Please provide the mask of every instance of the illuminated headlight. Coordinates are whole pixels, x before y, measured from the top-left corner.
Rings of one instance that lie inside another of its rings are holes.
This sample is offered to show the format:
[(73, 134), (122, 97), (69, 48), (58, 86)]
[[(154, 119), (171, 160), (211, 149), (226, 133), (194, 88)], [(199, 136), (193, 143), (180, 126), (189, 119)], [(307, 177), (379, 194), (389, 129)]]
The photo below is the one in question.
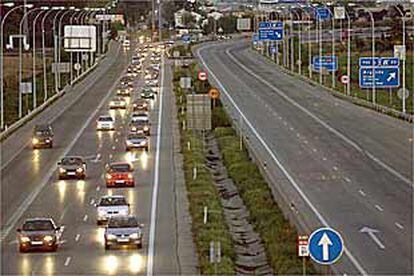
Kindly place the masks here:
[(147, 127), (146, 125), (144, 128), (144, 131), (148, 131), (149, 129), (148, 125)]
[(83, 172), (83, 168), (77, 168), (76, 171), (78, 173), (82, 173)]
[(143, 146), (147, 144), (147, 141), (143, 141), (139, 144)]
[(59, 173), (65, 173), (66, 171), (67, 170), (63, 168), (59, 168)]
[(106, 179), (112, 179), (112, 175), (110, 174), (106, 174)]
[(26, 242), (30, 242), (30, 238), (26, 236), (21, 236), (20, 239), (21, 242), (26, 243)]
[(108, 238), (106, 239), (112, 240), (116, 239), (116, 235), (110, 234), (109, 233), (106, 237)]
[(100, 217), (104, 217), (106, 214), (107, 213), (103, 210), (98, 210), (98, 216)]
[(127, 174), (129, 175), (127, 175), (129, 179), (132, 179), (133, 177), (134, 176), (130, 173)]
[(137, 104), (133, 104), (133, 107), (137, 107)]
[(50, 142), (50, 139), (46, 139), (45, 142), (48, 143)]
[(137, 131), (137, 128), (136, 127), (132, 127), (131, 129), (133, 132)]
[(139, 231), (138, 233), (134, 233), (129, 236), (131, 239), (139, 239), (141, 237), (141, 233)]
[(40, 141), (36, 138), (33, 138), (32, 140), (32, 144), (38, 144), (39, 142)]
[(133, 145), (133, 142), (129, 141), (126, 141), (126, 144), (129, 146)]
[(110, 106), (114, 106), (115, 104), (115, 102), (110, 102)]
[(146, 102), (144, 105), (143, 103), (143, 107), (146, 108), (147, 106)]
[(45, 240), (43, 241), (50, 242), (54, 240), (54, 238), (52, 236), (48, 235), (46, 235), (43, 239)]

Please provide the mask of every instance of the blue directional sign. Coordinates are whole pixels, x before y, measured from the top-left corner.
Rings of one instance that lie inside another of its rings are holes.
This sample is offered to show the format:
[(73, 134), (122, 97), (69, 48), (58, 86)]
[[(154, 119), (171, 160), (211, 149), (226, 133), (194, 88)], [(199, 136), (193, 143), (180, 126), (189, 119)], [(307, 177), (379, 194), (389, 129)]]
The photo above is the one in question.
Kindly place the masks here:
[(336, 56), (314, 56), (313, 58), (312, 65), (312, 69), (315, 71), (320, 71), (321, 67), (326, 69), (329, 72), (333, 72), (338, 70), (338, 61)]
[(315, 11), (316, 15), (315, 13), (317, 19), (320, 20), (326, 20), (330, 19), (331, 15), (331, 13), (329, 9), (327, 8), (317, 8)]
[(277, 52), (277, 47), (273, 45), (272, 44), (269, 48), (270, 53), (272, 54), (276, 54)]
[(266, 29), (271, 28), (278, 29), (283, 28), (283, 22), (279, 21), (261, 21), (263, 22), (259, 22), (259, 29)]
[(258, 35), (257, 33), (254, 33), (252, 37), (253, 42), (255, 42), (259, 40)]
[(359, 72), (359, 86), (362, 88), (371, 88), (375, 86), (377, 88), (385, 88), (400, 87), (400, 82), (399, 59), (392, 57), (364, 57), (359, 59), (359, 63), (360, 67)]
[(282, 40), (283, 38), (283, 29), (259, 29), (258, 32), (259, 40), (264, 40), (275, 41)]
[(330, 228), (320, 228), (313, 232), (310, 236), (308, 245), (310, 257), (316, 262), (321, 264), (328, 265), (335, 263), (341, 256), (343, 252), (344, 248), (342, 237), (334, 230)]
[(186, 43), (189, 43), (191, 40), (191, 36), (188, 34), (183, 34), (181, 37), (182, 41)]

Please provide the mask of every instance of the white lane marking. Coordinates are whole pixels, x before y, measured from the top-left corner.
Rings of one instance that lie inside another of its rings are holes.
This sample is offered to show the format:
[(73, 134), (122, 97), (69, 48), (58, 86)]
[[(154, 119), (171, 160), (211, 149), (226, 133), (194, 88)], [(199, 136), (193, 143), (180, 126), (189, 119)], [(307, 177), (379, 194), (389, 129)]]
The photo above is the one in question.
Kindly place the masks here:
[(279, 89), (258, 75), (241, 63), (230, 53), (229, 49), (227, 49), (226, 53), (237, 65), (269, 87), (273, 89), (280, 96), (306, 114), (324, 127), (328, 130), (333, 133), (354, 148), (359, 152), (366, 155), (372, 160), (398, 178), (406, 183), (411, 187), (414, 188), (414, 183), (390, 166), (386, 164), (382, 161), (366, 150), (361, 148), (360, 146), (338, 130), (334, 128), (314, 114), (310, 111), (288, 96), (283, 92)]
[(116, 146), (112, 146), (112, 150), (116, 150)]
[(159, 111), (158, 115), (157, 138), (156, 151), (155, 162), (154, 183), (152, 197), (151, 212), (151, 216), (149, 236), (148, 254), (147, 263), (147, 276), (153, 276), (154, 253), (155, 235), (157, 208), (158, 193), (159, 179), (159, 171), (160, 155), (161, 141), (163, 102), (164, 79), (165, 71), (165, 61), (163, 56), (162, 61), (162, 66), (163, 70), (161, 70), (160, 90)]
[(80, 234), (77, 234), (75, 238), (75, 241), (78, 242), (80, 238)]
[(100, 191), (100, 186), (97, 186), (96, 189), (96, 191)]
[(94, 205), (95, 201), (95, 199), (93, 197), (90, 202), (90, 205)]
[(366, 195), (366, 193), (362, 190), (360, 189), (358, 192), (363, 196), (365, 197)]
[(84, 217), (83, 216), (83, 221), (86, 222), (88, 218), (88, 215), (86, 213)]
[(68, 266), (72, 258), (73, 257), (67, 257), (65, 261), (64, 266)]
[(376, 209), (382, 212), (383, 210), (383, 209), (380, 205), (376, 204), (375, 207)]
[[(0, 245), (5, 237), (7, 237), (18, 221), (23, 214), (36, 198), (41, 191), (48, 182), (50, 178), (54, 175), (57, 168), (57, 164), (51, 165), (51, 167), (44, 178), (43, 178), (38, 186), (31, 192), (19, 206), (12, 216), (7, 220), (5, 229), (1, 231), (1, 236)], [(101, 101), (96, 109), (91, 114), (85, 122), (70, 143), (63, 152), (58, 159), (59, 160), (66, 156), (69, 152), (74, 146), (87, 127), (92, 121), (104, 104), (110, 97), (115, 87), (124, 74), (125, 68), (119, 78), (115, 82), (103, 99)]]
[(322, 158), (323, 161), (327, 161), (327, 158), (325, 157)]
[(96, 158), (94, 160), (95, 164), (96, 163), (100, 160), (101, 156), (101, 155), (99, 152), (96, 156)]
[(400, 229), (404, 229), (403, 225), (399, 224), (401, 223), (395, 222), (395, 225)]
[(112, 159), (113, 157), (113, 155), (111, 154), (109, 154), (109, 159)]
[(352, 180), (347, 177), (344, 177), (344, 180), (348, 183), (352, 182), (350, 181)]
[(317, 152), (317, 149), (315, 148), (313, 148), (313, 152)]
[[(224, 94), (229, 100), (239, 113), (257, 138), (283, 173), (301, 197), (311, 209), (318, 219), (324, 226), (329, 227), (329, 225), (327, 221), (313, 204), (297, 183), (275, 155), (268, 145), (254, 127), (249, 120), (240, 109), (235, 102), (228, 91), (218, 79), (210, 68), (206, 63), (204, 59), (200, 54), (200, 50), (208, 47), (208, 46), (197, 49), (197, 55), (202, 63), (204, 67), (205, 67), (224, 93)], [(359, 262), (346, 247), (343, 248), (345, 253), (360, 273), (366, 275), (367, 273)]]
[(338, 171), (338, 167), (334, 166), (333, 165), (333, 170), (336, 171)]

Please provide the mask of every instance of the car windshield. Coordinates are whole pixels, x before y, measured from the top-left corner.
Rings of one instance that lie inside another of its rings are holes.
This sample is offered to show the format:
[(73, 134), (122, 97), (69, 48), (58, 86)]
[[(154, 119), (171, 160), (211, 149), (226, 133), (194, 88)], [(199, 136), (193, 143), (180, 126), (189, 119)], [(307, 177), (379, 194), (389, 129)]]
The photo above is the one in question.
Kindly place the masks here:
[(47, 130), (38, 130), (40, 131), (35, 131), (35, 134), (33, 134), (37, 137), (51, 136), (50, 135), (52, 134)]
[(141, 134), (130, 134), (129, 136), (128, 134), (128, 139), (145, 139), (146, 137), (145, 135)]
[(105, 117), (101, 117), (100, 116), (99, 121), (112, 121), (113, 120), (112, 117), (106, 116)]
[(114, 206), (127, 205), (127, 203), (124, 197), (104, 197), (106, 198), (102, 198), (99, 204), (99, 206)]
[(139, 227), (139, 225), (137, 219), (134, 217), (119, 217), (115, 218), (111, 218), (108, 224), (108, 227), (111, 228), (122, 228)]
[(111, 166), (110, 164), (109, 172), (127, 172), (131, 171), (131, 168), (129, 164), (112, 164)]
[(131, 123), (131, 127), (143, 127), (148, 125), (149, 124), (145, 121), (135, 121)]
[(63, 158), (61, 162), (62, 165), (81, 165), (83, 164), (83, 160), (81, 158), (77, 157), (69, 157), (67, 158)]
[(54, 228), (53, 223), (49, 220), (33, 220), (29, 221), (26, 221), (23, 226), (22, 229), (25, 231), (41, 231), (54, 230)]

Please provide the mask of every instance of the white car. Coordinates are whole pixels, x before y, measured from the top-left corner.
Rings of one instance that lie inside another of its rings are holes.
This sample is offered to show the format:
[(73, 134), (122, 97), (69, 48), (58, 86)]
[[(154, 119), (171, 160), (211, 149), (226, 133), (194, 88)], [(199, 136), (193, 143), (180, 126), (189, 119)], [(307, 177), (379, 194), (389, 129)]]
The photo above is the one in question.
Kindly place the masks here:
[(127, 102), (121, 97), (115, 97), (109, 104), (109, 108), (112, 109), (126, 109), (127, 106)]
[(130, 47), (131, 43), (130, 44), (130, 40), (125, 39), (123, 42), (123, 47), (126, 47), (124, 48)]
[(148, 112), (134, 112), (136, 113), (132, 113), (131, 118), (131, 122), (141, 121), (145, 122), (149, 122), (149, 116)]
[(126, 216), (130, 214), (130, 206), (127, 202), (125, 197), (121, 195), (107, 195), (109, 196), (104, 196), (100, 199), (99, 203), (95, 205), (97, 208), (97, 222), (99, 226), (103, 222), (108, 221), (110, 218), (118, 216)]
[(96, 129), (99, 130), (114, 130), (115, 128), (115, 121), (113, 117), (108, 115), (101, 115), (97, 120), (97, 124)]

